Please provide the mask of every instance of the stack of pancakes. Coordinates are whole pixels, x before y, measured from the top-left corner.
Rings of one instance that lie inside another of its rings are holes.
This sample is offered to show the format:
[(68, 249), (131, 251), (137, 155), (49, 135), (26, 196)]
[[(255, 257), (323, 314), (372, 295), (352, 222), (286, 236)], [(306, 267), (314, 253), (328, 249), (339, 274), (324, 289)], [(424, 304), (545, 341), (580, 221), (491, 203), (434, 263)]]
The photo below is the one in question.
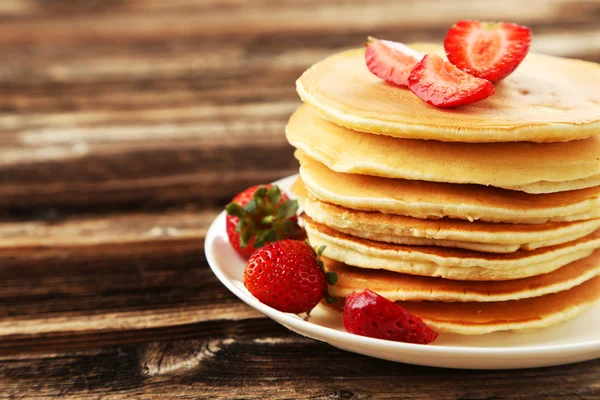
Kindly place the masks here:
[[(300, 165), (300, 178), (293, 188), (304, 211), (303, 221), (312, 246), (327, 246), (323, 255), (327, 270), (337, 271), (340, 280), (329, 291), (339, 298), (366, 287), (402, 305), (437, 330), (465, 334), (480, 334), (503, 330), (525, 330), (546, 327), (574, 317), (600, 298), (600, 135), (600, 94), (600, 68), (597, 64), (530, 53), (515, 72), (496, 86), (496, 94), (483, 101), (457, 109), (440, 109), (427, 105), (407, 90), (390, 86), (367, 71), (362, 48), (334, 55), (310, 67), (296, 83), (299, 94), (305, 103), (292, 115), (286, 130), (287, 138), (295, 148)], [(412, 46), (418, 51), (443, 53), (439, 47), (425, 44)]]

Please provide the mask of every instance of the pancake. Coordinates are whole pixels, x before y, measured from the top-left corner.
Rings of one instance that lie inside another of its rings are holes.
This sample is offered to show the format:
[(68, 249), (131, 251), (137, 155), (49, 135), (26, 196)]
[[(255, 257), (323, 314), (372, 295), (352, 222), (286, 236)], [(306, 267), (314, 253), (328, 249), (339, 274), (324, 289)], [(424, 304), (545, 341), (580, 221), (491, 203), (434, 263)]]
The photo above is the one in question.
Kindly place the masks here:
[[(590, 137), (600, 133), (600, 91), (595, 89), (600, 86), (600, 66), (594, 63), (539, 54), (529, 53), (520, 66), (508, 77), (495, 85), (496, 93), (483, 101), (452, 109), (440, 109), (426, 104), (408, 90), (389, 85), (368, 71), (364, 58), (364, 48), (347, 51), (331, 56), (308, 69), (296, 82), (298, 93), (304, 102), (312, 106), (325, 118), (339, 125), (355, 130), (397, 137), (455, 142), (507, 142), (520, 141), (543, 142), (563, 142)], [(429, 44), (416, 44), (411, 47), (423, 53), (436, 52), (443, 54), (443, 47)]]
[(286, 128), (286, 136), (292, 146), (337, 172), (358, 174), (402, 179), (492, 186), (531, 193), (547, 193), (578, 189), (600, 185), (600, 136), (568, 143), (448, 143), (436, 141), (401, 139), (353, 131), (334, 124), (319, 117), (308, 106), (302, 106), (292, 115)]
[(569, 242), (590, 234), (600, 228), (600, 218), (573, 222), (549, 222), (542, 224), (504, 224), (466, 221), (446, 218), (435, 220), (428, 220), (374, 212), (358, 211), (319, 201), (309, 194), (300, 180), (294, 184), (292, 189), (305, 213), (314, 221), (349, 235), (382, 242), (410, 245), (451, 247), (495, 253), (510, 253), (522, 249), (529, 250)]
[(487, 143), (479, 144), (449, 143), (395, 138), (373, 135), (349, 130), (317, 117), (308, 107), (303, 106), (293, 114), (286, 129), (287, 138), (292, 145), (334, 171), (338, 172), (414, 180), (487, 185), (533, 193), (546, 193), (585, 188), (600, 185), (600, 136), (574, 142), (538, 144), (526, 143)]
[(551, 272), (574, 261), (587, 257), (596, 249), (600, 247), (600, 230), (580, 239), (562, 244), (529, 251), (521, 250), (507, 254), (484, 253), (461, 249), (426, 246), (411, 246), (385, 243), (355, 237), (334, 230), (326, 226), (315, 222), (305, 215), (303, 222), (310, 242), (314, 247), (326, 246), (324, 256), (353, 266), (372, 269), (383, 269), (407, 274), (436, 277), (458, 280), (493, 281), (518, 279)]
[(483, 303), (478, 302), (456, 303), (430, 302), (399, 302), (398, 304), (419, 317), (431, 327), (441, 332), (449, 332), (470, 335), (486, 334), (497, 331), (528, 331), (548, 327), (574, 318), (587, 309), (600, 299), (600, 277), (596, 277), (572, 289), (539, 297), (511, 301)]
[(477, 220), (489, 222), (525, 223), (530, 224), (551, 221), (557, 222), (582, 220), (600, 217), (600, 186), (572, 191), (538, 195), (477, 185), (463, 185), (384, 178), (361, 175), (337, 173), (297, 151), (296, 156), (301, 161), (300, 175), (309, 193), (319, 200), (354, 210), (371, 211), (410, 216), (425, 219), (433, 219), (447, 217), (472, 221)]
[(453, 302), (494, 302), (514, 300), (541, 296), (552, 293), (568, 290), (600, 275), (600, 250), (596, 250), (592, 255), (564, 266), (550, 273), (521, 279), (505, 281), (461, 281), (411, 275), (398, 273), (382, 270), (371, 270), (348, 266), (342, 263), (322, 257), (327, 271), (335, 271), (338, 275), (338, 282), (333, 286), (329, 286), (329, 294), (338, 297), (346, 297), (354, 291), (361, 291), (368, 288), (392, 301), (430, 301)]

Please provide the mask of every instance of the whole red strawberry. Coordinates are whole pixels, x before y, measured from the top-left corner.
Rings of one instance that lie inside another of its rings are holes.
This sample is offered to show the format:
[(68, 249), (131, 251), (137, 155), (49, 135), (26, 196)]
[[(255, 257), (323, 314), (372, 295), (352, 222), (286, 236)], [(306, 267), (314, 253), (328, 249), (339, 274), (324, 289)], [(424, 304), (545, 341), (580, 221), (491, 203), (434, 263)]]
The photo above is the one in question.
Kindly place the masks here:
[(403, 308), (368, 289), (362, 292), (350, 294), (346, 299), (343, 314), (343, 323), (346, 330), (351, 333), (381, 339), (420, 344), (427, 344), (436, 340), (439, 334), (430, 328), (419, 318), (411, 314)]
[(449, 61), (462, 70), (474, 76), (495, 82), (504, 78), (515, 70), (528, 53), (532, 37), (530, 29), (513, 23), (501, 22), (483, 22), (466, 20), (468, 21), (460, 21), (453, 25), (447, 33), (444, 43), (444, 47)]
[(268, 185), (257, 185), (249, 188), (238, 194), (226, 207), (227, 214), (226, 219), (226, 230), (232, 247), (244, 258), (248, 259), (256, 249), (262, 247), (264, 244), (285, 238), (304, 238), (304, 233), (298, 224), (296, 214), (298, 207), (297, 201), (291, 199), (276, 186)]
[(244, 286), (261, 302), (280, 311), (294, 313), (310, 312), (327, 293), (327, 278), (316, 252), (305, 242), (287, 239), (268, 244), (258, 250), (250, 257), (244, 271)]

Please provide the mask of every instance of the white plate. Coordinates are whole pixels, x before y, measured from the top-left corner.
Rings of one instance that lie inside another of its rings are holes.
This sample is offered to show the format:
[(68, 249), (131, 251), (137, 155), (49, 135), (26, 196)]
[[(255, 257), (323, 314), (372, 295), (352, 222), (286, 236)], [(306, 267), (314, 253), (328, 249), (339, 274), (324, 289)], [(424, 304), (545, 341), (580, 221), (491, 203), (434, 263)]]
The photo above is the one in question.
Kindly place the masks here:
[[(420, 365), (451, 368), (492, 369), (526, 368), (559, 365), (600, 358), (600, 302), (578, 318), (555, 327), (526, 333), (501, 332), (478, 336), (466, 336), (442, 333), (433, 345), (420, 345), (387, 341), (354, 335), (344, 331), (339, 313), (326, 307), (319, 306), (312, 311), (309, 321), (305, 321), (297, 315), (280, 312), (261, 303), (252, 296), (243, 285), (243, 271), (245, 263), (230, 246), (225, 229), (225, 214), (221, 213), (212, 223), (206, 237), (205, 250), (208, 261), (214, 273), (225, 286), (243, 301), (267, 316), (297, 333), (327, 343), (344, 350), (388, 360)], [(286, 192), (296, 177), (292, 176), (276, 182)]]

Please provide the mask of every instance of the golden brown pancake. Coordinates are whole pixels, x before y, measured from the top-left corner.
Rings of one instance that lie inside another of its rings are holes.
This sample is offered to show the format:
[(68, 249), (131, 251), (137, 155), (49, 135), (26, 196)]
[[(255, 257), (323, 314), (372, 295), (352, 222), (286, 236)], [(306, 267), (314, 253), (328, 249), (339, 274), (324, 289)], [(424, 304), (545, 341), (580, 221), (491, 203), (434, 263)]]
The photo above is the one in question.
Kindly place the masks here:
[(600, 248), (600, 230), (575, 241), (529, 251), (521, 250), (507, 254), (486, 253), (460, 249), (429, 246), (410, 246), (378, 242), (347, 235), (315, 222), (305, 215), (303, 221), (309, 239), (312, 245), (317, 247), (326, 246), (324, 255), (328, 258), (350, 265), (363, 268), (382, 269), (409, 274), (459, 280), (494, 281), (518, 279), (551, 272), (563, 266), (592, 254), (595, 249)]
[(541, 224), (512, 224), (490, 223), (477, 221), (473, 222), (446, 218), (430, 220), (373, 212), (352, 210), (318, 200), (308, 193), (300, 179), (292, 186), (292, 191), (296, 195), (302, 209), (312, 220), (346, 234), (371, 240), (392, 243), (410, 245), (451, 247), (495, 253), (509, 253), (522, 249), (529, 250), (569, 242), (590, 234), (600, 228), (600, 218), (571, 222), (548, 222)]
[(301, 162), (300, 175), (309, 193), (319, 200), (351, 209), (367, 211), (375, 211), (426, 219), (433, 219), (445, 217), (492, 222), (525, 223), (541, 223), (549, 221), (575, 221), (600, 217), (600, 186), (579, 190), (539, 195), (535, 195), (514, 191), (476, 185), (464, 185), (382, 178), (362, 175), (337, 173), (297, 151), (296, 156)]
[(348, 266), (340, 262), (323, 257), (326, 270), (336, 272), (338, 276), (338, 282), (329, 288), (329, 294), (338, 297), (346, 297), (353, 292), (369, 289), (383, 296), (392, 301), (430, 301), (453, 302), (494, 302), (536, 297), (569, 289), (595, 277), (600, 274), (600, 250), (596, 250), (592, 255), (564, 266), (550, 273), (520, 279), (504, 281), (463, 281), (403, 274), (384, 270), (373, 270)]
[[(594, 63), (533, 53), (529, 53), (520, 66), (508, 77), (495, 85), (496, 93), (483, 101), (452, 109), (440, 109), (425, 103), (408, 90), (395, 87), (386, 83), (368, 71), (364, 58), (364, 49), (355, 49), (333, 55), (309, 68), (297, 81), (297, 90), (302, 100), (313, 107), (325, 118), (337, 124), (354, 130), (397, 137), (455, 142), (501, 142), (520, 141), (543, 142), (562, 142), (590, 137), (600, 133), (600, 90), (600, 66)], [(410, 46), (423, 53), (432, 52), (444, 53), (441, 46), (426, 44), (417, 44)]]
[(529, 143), (525, 142), (503, 143), (454, 143), (396, 138), (353, 131), (320, 118), (307, 106), (302, 106), (292, 115), (286, 128), (287, 139), (295, 147), (313, 159), (322, 163), (330, 169), (339, 172), (402, 179), (491, 186), (537, 194), (579, 189), (600, 185), (600, 136), (566, 143)]
[(454, 303), (432, 302), (397, 302), (403, 307), (420, 318), (431, 327), (442, 332), (449, 332), (469, 335), (484, 334), (499, 331), (525, 331), (549, 327), (576, 317), (600, 299), (600, 275), (571, 289), (539, 297), (501, 302), (482, 303), (478, 302)]

